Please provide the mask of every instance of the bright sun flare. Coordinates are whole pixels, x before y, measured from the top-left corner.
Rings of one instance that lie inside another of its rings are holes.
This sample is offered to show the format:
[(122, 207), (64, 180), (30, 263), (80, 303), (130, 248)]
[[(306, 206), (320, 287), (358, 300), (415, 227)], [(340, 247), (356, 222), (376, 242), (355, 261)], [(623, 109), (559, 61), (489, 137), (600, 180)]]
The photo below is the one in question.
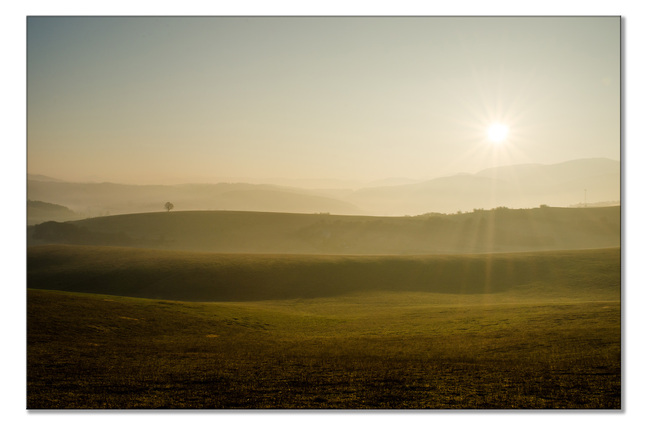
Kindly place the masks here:
[(506, 138), (508, 134), (508, 126), (498, 123), (493, 123), (488, 129), (487, 134), (489, 140), (495, 143), (499, 143), (503, 142)]

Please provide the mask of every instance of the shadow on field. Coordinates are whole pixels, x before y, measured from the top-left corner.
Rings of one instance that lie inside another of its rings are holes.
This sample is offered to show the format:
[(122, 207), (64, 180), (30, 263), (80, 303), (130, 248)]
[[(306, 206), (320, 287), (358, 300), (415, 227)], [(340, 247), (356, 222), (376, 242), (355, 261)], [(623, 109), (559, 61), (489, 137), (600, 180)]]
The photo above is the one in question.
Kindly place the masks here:
[(575, 287), (580, 286), (579, 292), (620, 282), (620, 249), (498, 254), (399, 256), (248, 255), (177, 252), (124, 248), (53, 245), (28, 248), (28, 287), (32, 288), (187, 301), (246, 301), (278, 299), (328, 297), (367, 291), (411, 291), (458, 294), (477, 294), (501, 292), (515, 287), (537, 282), (566, 287), (576, 293)]

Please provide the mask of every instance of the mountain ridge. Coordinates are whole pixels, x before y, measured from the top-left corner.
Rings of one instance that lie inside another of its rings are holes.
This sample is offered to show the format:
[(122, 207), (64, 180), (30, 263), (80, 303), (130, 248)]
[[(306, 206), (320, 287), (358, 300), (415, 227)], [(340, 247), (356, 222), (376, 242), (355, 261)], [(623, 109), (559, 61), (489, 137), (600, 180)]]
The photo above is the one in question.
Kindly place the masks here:
[(484, 208), (489, 209), (499, 206), (518, 208), (534, 207), (544, 204), (555, 206), (569, 206), (583, 201), (588, 194), (589, 201), (598, 202), (620, 199), (620, 162), (602, 158), (578, 159), (549, 165), (531, 164), (510, 165), (484, 169), (474, 174), (458, 174), (440, 177), (414, 184), (385, 187), (367, 188), (355, 191), (348, 200), (367, 210), (389, 215), (416, 214), (433, 211), (444, 212), (466, 211), (475, 208)]

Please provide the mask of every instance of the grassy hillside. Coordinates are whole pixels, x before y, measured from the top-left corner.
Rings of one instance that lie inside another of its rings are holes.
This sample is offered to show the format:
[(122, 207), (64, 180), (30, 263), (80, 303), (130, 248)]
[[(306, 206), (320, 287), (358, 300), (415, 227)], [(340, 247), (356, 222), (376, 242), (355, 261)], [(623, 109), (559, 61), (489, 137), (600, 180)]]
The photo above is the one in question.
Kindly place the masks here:
[(588, 408), (621, 408), (620, 345), (620, 304), (618, 300), (583, 302), (576, 291), (568, 293), (572, 300), (553, 300), (524, 293), (520, 302), (493, 299), (483, 303), (478, 296), (402, 292), (364, 294), (334, 298), (236, 303), (191, 303), (48, 291), (30, 290), (28, 296), (27, 408), (41, 408)]
[(260, 255), (192, 253), (124, 248), (52, 245), (28, 248), (27, 271), (28, 286), (32, 288), (190, 301), (246, 301), (276, 299), (331, 297), (373, 291), (446, 293), (451, 294), (489, 294), (528, 288), (545, 295), (576, 294), (584, 300), (590, 298), (619, 299), (620, 269), (620, 249), (612, 249), (504, 254), (402, 256)]
[(620, 206), (598, 208), (554, 208), (477, 210), (473, 212), (452, 215), (430, 214), (413, 217), (383, 217), (219, 211), (165, 212), (111, 216), (88, 219), (64, 224), (48, 223), (30, 227), (28, 231), (28, 244), (33, 245), (55, 243), (95, 245), (110, 245), (182, 250), (245, 253), (387, 254), (462, 253), (524, 251), (616, 247), (620, 245)]

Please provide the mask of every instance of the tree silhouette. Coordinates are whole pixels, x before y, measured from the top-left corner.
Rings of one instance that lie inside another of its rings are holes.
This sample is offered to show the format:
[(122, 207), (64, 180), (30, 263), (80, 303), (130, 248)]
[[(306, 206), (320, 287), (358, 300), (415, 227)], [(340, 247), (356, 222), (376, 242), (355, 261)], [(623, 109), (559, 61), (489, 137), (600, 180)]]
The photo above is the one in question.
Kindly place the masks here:
[(170, 212), (174, 207), (174, 205), (170, 202), (166, 202), (164, 206), (167, 211)]

